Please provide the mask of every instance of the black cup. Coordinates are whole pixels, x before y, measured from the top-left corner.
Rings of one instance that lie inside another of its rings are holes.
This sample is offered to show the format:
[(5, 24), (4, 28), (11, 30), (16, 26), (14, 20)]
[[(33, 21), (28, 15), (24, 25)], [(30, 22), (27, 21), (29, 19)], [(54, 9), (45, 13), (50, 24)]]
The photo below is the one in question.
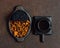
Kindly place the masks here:
[(50, 23), (49, 19), (45, 18), (42, 18), (38, 20), (37, 23), (37, 27), (40, 32), (45, 34), (46, 33), (50, 31)]

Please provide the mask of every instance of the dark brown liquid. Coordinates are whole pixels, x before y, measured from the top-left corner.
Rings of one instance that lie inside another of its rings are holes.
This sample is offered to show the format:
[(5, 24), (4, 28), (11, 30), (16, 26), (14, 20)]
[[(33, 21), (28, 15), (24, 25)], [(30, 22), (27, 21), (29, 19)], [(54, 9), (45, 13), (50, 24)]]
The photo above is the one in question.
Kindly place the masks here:
[(47, 30), (49, 27), (49, 22), (46, 20), (41, 20), (39, 23), (39, 28), (42, 30)]

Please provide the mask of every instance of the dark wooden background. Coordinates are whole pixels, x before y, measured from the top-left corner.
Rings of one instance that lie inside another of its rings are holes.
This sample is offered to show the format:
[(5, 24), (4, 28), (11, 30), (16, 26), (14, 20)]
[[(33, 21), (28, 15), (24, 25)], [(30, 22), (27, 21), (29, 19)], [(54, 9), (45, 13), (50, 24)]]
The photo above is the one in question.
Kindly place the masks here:
[[(60, 0), (0, 0), (0, 48), (60, 48)], [(45, 36), (45, 42), (43, 43), (39, 42), (39, 36), (32, 35), (32, 33), (30, 33), (30, 34), (25, 41), (24, 41), (20, 43), (15, 42), (13, 38), (9, 35), (7, 30), (6, 27), (6, 20), (5, 19), (12, 10), (13, 10), (14, 6), (17, 6), (15, 5), (20, 5), (24, 6), (24, 8), (28, 11), (31, 16), (47, 16), (45, 15), (50, 16), (54, 17), (53, 18), (53, 24), (52, 22), (53, 26), (53, 35), (49, 36)]]

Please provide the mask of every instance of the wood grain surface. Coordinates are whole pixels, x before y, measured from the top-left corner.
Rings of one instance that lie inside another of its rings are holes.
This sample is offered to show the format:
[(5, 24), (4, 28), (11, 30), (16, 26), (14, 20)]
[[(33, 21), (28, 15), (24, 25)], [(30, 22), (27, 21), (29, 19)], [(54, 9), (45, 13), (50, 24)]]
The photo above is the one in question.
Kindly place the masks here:
[[(0, 0), (0, 48), (60, 48), (60, 0)], [(49, 36), (45, 36), (45, 42), (43, 43), (42, 44), (39, 40), (39, 36), (32, 35), (32, 33), (30, 33), (30, 34), (25, 41), (21, 42), (18, 43), (14, 41), (14, 40), (9, 34), (6, 27), (6, 19), (5, 19), (8, 15), (9, 17), (9, 15), (12, 11), (15, 5), (16, 6), (17, 5), (21, 5), (28, 11), (31, 16), (52, 16), (53, 18), (53, 23), (52, 21), (53, 29), (53, 35)]]

